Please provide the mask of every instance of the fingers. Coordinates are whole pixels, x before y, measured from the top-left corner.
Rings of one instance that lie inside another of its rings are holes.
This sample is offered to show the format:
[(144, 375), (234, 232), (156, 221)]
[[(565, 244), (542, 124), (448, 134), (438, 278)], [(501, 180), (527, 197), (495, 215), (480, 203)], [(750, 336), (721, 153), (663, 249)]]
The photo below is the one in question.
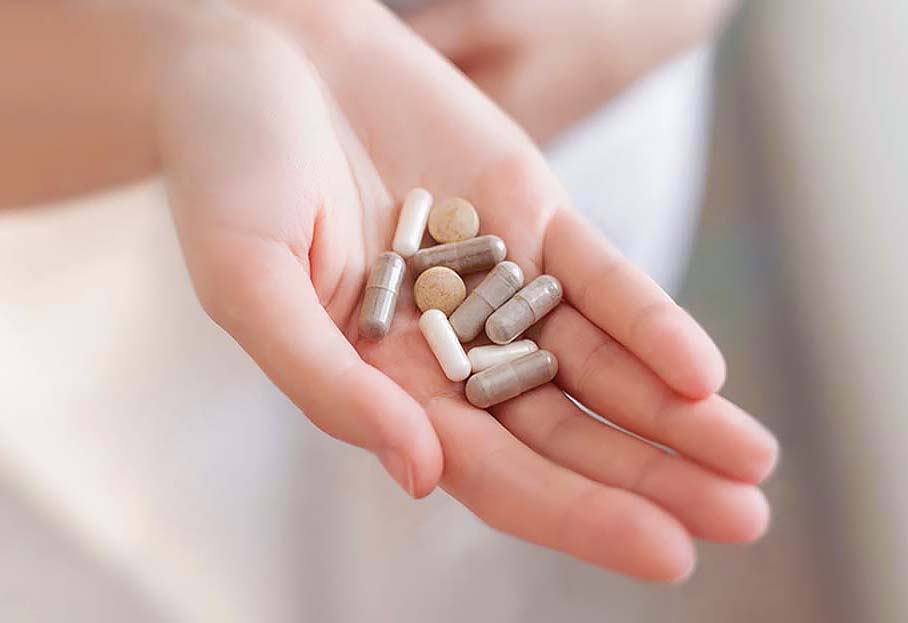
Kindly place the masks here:
[(503, 404), (493, 410), (497, 419), (525, 444), (559, 464), (598, 482), (635, 493), (654, 502), (679, 519), (694, 536), (712, 541), (730, 543), (750, 542), (760, 537), (767, 528), (769, 516), (768, 505), (762, 493), (755, 487), (725, 479), (697, 465), (596, 421), (584, 413), (553, 385), (547, 385), (530, 393)]
[(644, 579), (658, 581), (676, 581), (687, 576), (695, 563), (695, 552), (691, 540), (681, 524), (662, 509), (634, 494), (602, 485), (551, 462), (521, 443), (485, 412), (466, 406), (460, 400), (441, 398), (432, 403), (429, 412), (445, 448), (446, 463), (443, 486), (491, 526), (537, 544), (563, 551), (595, 565)]
[(535, 329), (533, 334), (540, 346), (553, 352), (559, 359), (558, 385), (588, 407), (616, 424), (645, 438), (672, 448), (686, 457), (728, 477), (750, 483), (759, 483), (771, 472), (778, 455), (778, 443), (757, 421), (718, 395), (698, 402), (677, 395), (625, 348), (592, 324), (570, 305), (562, 304)]
[(421, 9), (407, 16), (406, 20), (410, 27), (428, 43), (442, 54), (456, 62), (486, 46), (496, 43), (489, 36), (490, 25), (487, 19), (483, 19), (479, 13), (485, 3), (474, 0), (444, 0)]
[(671, 387), (681, 394), (694, 399), (705, 398), (719, 389), (725, 379), (725, 363), (718, 349), (699, 325), (647, 276), (625, 258), (576, 212), (569, 210), (559, 210), (548, 226), (545, 242), (544, 259), (546, 271), (562, 279), (566, 299), (594, 324), (613, 337), (654, 371)]
[[(263, 28), (241, 22), (219, 22), (183, 51), (162, 81), (160, 128), (171, 203), (194, 284), (207, 311), (241, 344), (271, 379), (323, 430), (336, 437), (375, 452), (393, 477), (413, 496), (423, 496), (433, 489), (443, 469), (439, 442), (422, 407), (389, 378), (363, 362), (323, 307), (309, 275), (309, 249), (315, 221), (325, 205), (351, 200), (353, 182), (337, 172), (349, 170), (330, 130), (331, 125), (314, 79), (296, 49)], [(335, 255), (342, 258), (349, 251), (337, 240)]]

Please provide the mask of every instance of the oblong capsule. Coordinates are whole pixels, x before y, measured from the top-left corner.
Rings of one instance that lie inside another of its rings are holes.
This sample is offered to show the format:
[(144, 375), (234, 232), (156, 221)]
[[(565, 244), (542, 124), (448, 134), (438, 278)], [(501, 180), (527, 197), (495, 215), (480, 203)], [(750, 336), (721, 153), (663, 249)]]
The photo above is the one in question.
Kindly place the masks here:
[(472, 341), (481, 333), (488, 317), (506, 302), (522, 287), (524, 276), (522, 271), (516, 263), (508, 261), (504, 261), (497, 264), (484, 279), (469, 295), (450, 317), (450, 322), (461, 342)]
[(443, 244), (423, 249), (411, 256), (408, 261), (413, 274), (417, 275), (434, 266), (444, 266), (453, 270), (462, 275), (488, 270), (504, 259), (506, 255), (506, 246), (502, 239), (493, 235), (485, 235), (458, 242)]
[(490, 340), (497, 344), (508, 344), (556, 307), (561, 301), (563, 294), (562, 286), (556, 278), (550, 275), (541, 275), (528, 284), (489, 317), (485, 324), (486, 333)]
[(392, 244), (392, 250), (405, 258), (412, 256), (419, 250), (426, 227), (433, 201), (433, 197), (427, 190), (420, 188), (414, 188), (407, 195), (403, 203)]
[(553, 380), (558, 370), (558, 361), (550, 351), (541, 350), (512, 361), (495, 366), (472, 376), (466, 384), (466, 396), (469, 402), (479, 408), (486, 408), (503, 402)]
[(394, 315), (399, 291), (406, 271), (406, 264), (403, 258), (394, 252), (385, 252), (378, 256), (373, 265), (365, 288), (361, 310), (359, 329), (361, 335), (369, 339), (378, 340), (383, 338), (389, 333)]
[(419, 326), (421, 331), (447, 378), (456, 382), (465, 380), (470, 375), (471, 365), (444, 312), (438, 309), (431, 309), (422, 314), (419, 321)]
[(474, 374), (493, 367), (525, 356), (538, 350), (538, 346), (534, 341), (528, 339), (513, 342), (507, 345), (494, 345), (474, 347), (468, 351), (467, 355)]

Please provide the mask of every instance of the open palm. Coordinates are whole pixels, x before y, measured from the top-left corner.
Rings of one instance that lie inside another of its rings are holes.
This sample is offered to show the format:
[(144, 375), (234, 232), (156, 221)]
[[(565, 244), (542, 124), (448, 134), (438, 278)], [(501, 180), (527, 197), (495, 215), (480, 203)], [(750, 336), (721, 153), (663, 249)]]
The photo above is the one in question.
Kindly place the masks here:
[[(694, 565), (691, 536), (725, 542), (751, 541), (765, 530), (768, 507), (755, 485), (771, 471), (776, 452), (775, 440), (747, 415), (715, 394), (725, 377), (722, 357), (695, 322), (575, 213), (541, 157), (523, 133), (450, 66), (376, 5), (355, 20), (337, 20), (332, 29), (297, 26), (298, 41), (290, 43), (261, 25), (220, 24), (221, 34), (183, 54), (167, 71), (162, 90), (162, 141), (175, 215), (187, 260), (202, 304), (316, 424), (331, 435), (375, 452), (391, 474), (412, 496), (426, 495), (438, 482), (491, 526), (602, 566), (644, 578), (666, 580), (682, 578)], [(497, 233), (529, 279), (544, 271), (563, 281), (566, 302), (533, 329), (532, 337), (557, 356), (561, 367), (556, 381), (485, 412), (466, 403), (461, 384), (447, 381), (419, 332), (408, 278), (389, 337), (375, 344), (357, 337), (358, 304), (371, 261), (390, 245), (400, 199), (417, 184), (438, 194), (467, 196), (480, 212), (483, 233)], [(564, 392), (617, 425), (675, 451), (665, 451), (586, 416)]]

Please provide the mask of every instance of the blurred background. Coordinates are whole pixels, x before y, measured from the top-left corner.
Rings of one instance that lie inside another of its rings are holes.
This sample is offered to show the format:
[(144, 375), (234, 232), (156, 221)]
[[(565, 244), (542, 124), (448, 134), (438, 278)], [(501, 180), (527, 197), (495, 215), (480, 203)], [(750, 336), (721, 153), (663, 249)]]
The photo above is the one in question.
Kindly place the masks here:
[[(908, 620), (908, 421), (902, 411), (908, 400), (908, 140), (908, 5), (903, 0), (763, 1), (749, 3), (728, 30), (717, 53), (715, 102), (703, 212), (681, 300), (718, 340), (730, 363), (727, 395), (763, 420), (782, 439), (782, 464), (766, 488), (774, 509), (774, 526), (764, 541), (747, 548), (702, 546), (697, 574), (684, 587), (654, 587), (611, 576), (490, 533), (444, 497), (434, 494), (413, 517), (350, 516), (365, 500), (401, 496), (365, 455), (320, 437), (196, 308), (155, 181), (102, 199), (55, 206), (39, 218), (14, 211), (0, 215), (0, 266), (28, 262), (0, 275), (0, 299), (13, 292), (19, 305), (1, 307), (0, 348), (16, 356), (0, 358), (0, 496), (0, 622), (317, 621), (396, 620), (382, 609), (382, 583), (359, 604), (323, 604), (322, 595), (346, 583), (366, 583), (419, 532), (437, 535), (420, 546), (449, 554), (459, 548), (480, 567), (506, 555), (517, 564), (557, 569), (537, 578), (562, 598), (539, 603), (500, 580), (485, 594), (462, 594), (462, 581), (440, 569), (413, 569), (436, 578), (438, 607), (464, 608), (465, 620), (496, 620), (496, 611), (524, 607), (533, 620), (722, 623), (901, 623)], [(328, 570), (357, 568), (357, 577), (301, 577), (303, 563), (318, 558)], [(349, 541), (339, 545), (320, 539), (320, 526), (348, 516)], [(295, 474), (322, 470), (321, 488), (299, 490)], [(156, 389), (179, 376), (183, 391), (163, 395)], [(25, 245), (52, 250), (66, 242), (67, 253), (20, 253)], [(122, 417), (102, 416), (91, 407), (101, 400)], [(370, 531), (391, 521), (393, 530), (376, 540)], [(63, 346), (53, 329), (77, 329)], [(243, 416), (243, 405), (255, 406), (255, 419)], [(465, 599), (483, 606), (474, 617)], [(149, 329), (168, 332), (164, 344)], [(366, 551), (380, 540), (387, 550)], [(199, 405), (187, 417), (185, 401)], [(111, 254), (134, 259), (110, 263)], [(103, 280), (109, 288), (85, 289)]]

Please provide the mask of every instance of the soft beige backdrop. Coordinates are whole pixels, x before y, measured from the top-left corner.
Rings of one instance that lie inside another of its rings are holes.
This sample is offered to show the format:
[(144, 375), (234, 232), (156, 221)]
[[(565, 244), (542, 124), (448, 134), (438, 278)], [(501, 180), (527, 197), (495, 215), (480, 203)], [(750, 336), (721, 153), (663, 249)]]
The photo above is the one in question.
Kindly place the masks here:
[(758, 413), (782, 436), (783, 464), (769, 489), (777, 517), (770, 537), (741, 558), (727, 563), (739, 576), (694, 581), (703, 591), (703, 607), (693, 621), (746, 621), (899, 623), (908, 620), (908, 485), (908, 420), (904, 414), (908, 398), (908, 135), (908, 49), (904, 37), (908, 23), (908, 5), (900, 0), (876, 1), (770, 0), (750, 3), (724, 51), (719, 72), (721, 89), (711, 185), (700, 246), (695, 258), (687, 298), (695, 312), (717, 336), (732, 361), (728, 393)]

